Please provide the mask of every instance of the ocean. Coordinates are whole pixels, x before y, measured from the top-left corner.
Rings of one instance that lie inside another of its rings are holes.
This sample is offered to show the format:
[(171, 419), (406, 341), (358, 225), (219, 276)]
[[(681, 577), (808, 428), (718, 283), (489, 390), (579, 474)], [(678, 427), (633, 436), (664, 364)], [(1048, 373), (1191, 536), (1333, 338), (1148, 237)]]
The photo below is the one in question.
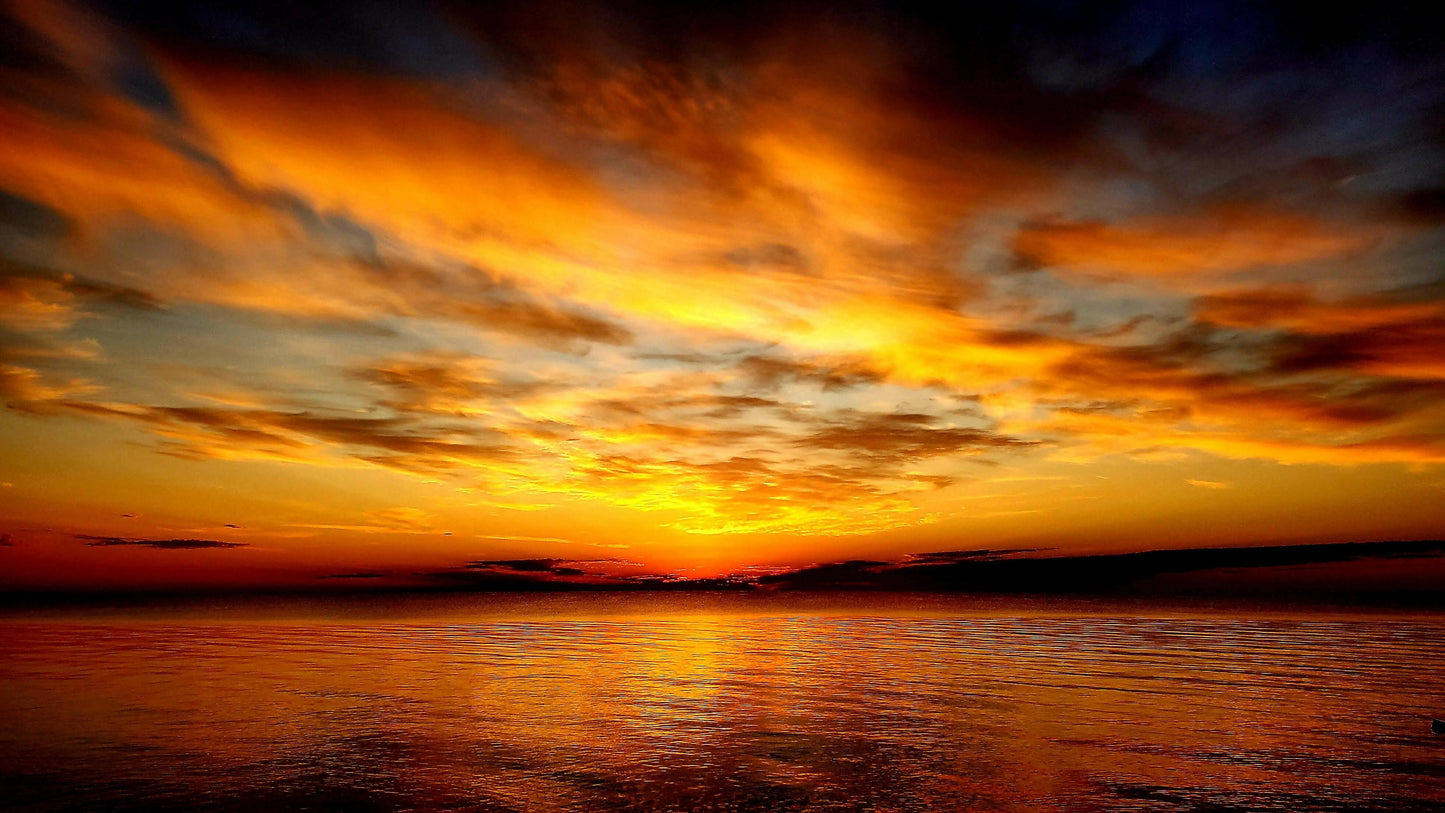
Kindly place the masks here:
[(221, 599), (10, 610), (0, 614), (0, 807), (11, 810), (918, 811), (1445, 811), (1445, 737), (1430, 734), (1431, 717), (1445, 717), (1445, 613), (926, 595), (777, 595), (657, 593)]

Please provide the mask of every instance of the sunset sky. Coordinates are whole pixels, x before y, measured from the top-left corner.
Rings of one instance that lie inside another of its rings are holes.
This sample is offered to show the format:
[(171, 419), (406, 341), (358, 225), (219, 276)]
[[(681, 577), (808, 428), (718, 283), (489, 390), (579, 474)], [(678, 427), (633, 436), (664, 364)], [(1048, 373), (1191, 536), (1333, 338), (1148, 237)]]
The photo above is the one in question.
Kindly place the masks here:
[(547, 570), (700, 576), (939, 551), (1022, 546), (1082, 554), (1190, 546), (1445, 538), (1445, 52), (1429, 23), (1373, 4), (1330, 17), (1319, 6), (1157, 2), (985, 4), (945, 18), (893, 4), (609, 3), (198, 2), (178, 7), (20, 0), (0, 14), (0, 587), (300, 584), (539, 559)]

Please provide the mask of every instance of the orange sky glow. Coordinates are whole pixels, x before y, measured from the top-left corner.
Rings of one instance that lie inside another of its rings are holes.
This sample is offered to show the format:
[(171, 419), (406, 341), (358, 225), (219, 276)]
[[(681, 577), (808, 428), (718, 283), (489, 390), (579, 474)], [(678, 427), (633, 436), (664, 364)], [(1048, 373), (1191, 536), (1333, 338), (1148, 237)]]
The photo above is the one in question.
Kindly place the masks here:
[(1237, 95), (1159, 84), (1113, 96), (1053, 69), (945, 92), (919, 39), (850, 19), (792, 17), (665, 51), (585, 4), (555, 17), (473, 20), (442, 8), (410, 20), (432, 41), (425, 61), (284, 54), (66, 2), (19, 0), (2, 13), (33, 54), (0, 72), (0, 587), (314, 584), (318, 578), (404, 575), (486, 561), (552, 560), (576, 571), (697, 577), (936, 551), (1024, 547), (1083, 553), (1195, 546), (1445, 538), (1445, 219), (1411, 191), (1440, 166), (1407, 100), (1440, 77), (1398, 68), (1396, 101), (1364, 110), (1368, 135), (1349, 129), (1322, 95), (1273, 130)]

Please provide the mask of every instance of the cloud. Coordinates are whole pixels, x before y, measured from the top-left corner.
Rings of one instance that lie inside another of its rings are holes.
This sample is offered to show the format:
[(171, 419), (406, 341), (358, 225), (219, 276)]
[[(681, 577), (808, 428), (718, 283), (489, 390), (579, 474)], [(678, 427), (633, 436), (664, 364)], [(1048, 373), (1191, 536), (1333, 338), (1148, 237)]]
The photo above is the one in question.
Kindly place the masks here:
[(0, 259), (0, 326), (23, 332), (52, 332), (65, 329), (87, 314), (83, 306), (117, 306), (139, 310), (158, 310), (161, 302), (149, 294), (135, 288), (90, 280), (45, 269), (22, 265)]
[(365, 512), (367, 518), (386, 527), (401, 530), (427, 531), (433, 529), (436, 517), (428, 512), (410, 507), (397, 507)]
[(750, 355), (737, 362), (738, 371), (749, 378), (754, 385), (771, 391), (784, 383), (806, 383), (818, 386), (825, 392), (850, 389), (880, 383), (885, 379), (885, 375), (868, 367), (866, 363), (855, 359), (801, 361), (765, 355)]
[[(269, 459), (317, 465), (374, 464), (431, 476), (444, 471), (471, 479), (482, 488), (591, 499), (638, 509), (681, 512), (675, 527), (692, 532), (720, 533), (738, 529), (859, 532), (918, 520), (905, 494), (946, 485), (950, 478), (909, 473), (900, 468), (916, 457), (942, 455), (963, 446), (1004, 446), (978, 432), (958, 433), (911, 422), (912, 433), (885, 441), (889, 426), (861, 423), (851, 414), (845, 426), (819, 433), (812, 415), (790, 417), (780, 401), (660, 390), (619, 402), (608, 393), (587, 392), (587, 418), (566, 423), (515, 416), (489, 425), (457, 425), (424, 409), (372, 417), (240, 408), (138, 406), (63, 398), (45, 402), (48, 410), (140, 425), (155, 434), (164, 452), (191, 459)], [(358, 531), (414, 532), (430, 528), (424, 516), (373, 513), (363, 522), (324, 523), (328, 526)], [(755, 458), (717, 453), (790, 436), (796, 437), (799, 452), (783, 455), (784, 446)], [(870, 458), (862, 463), (825, 463), (815, 453), (824, 445), (849, 457)], [(776, 427), (750, 423), (751, 412), (785, 410)], [(842, 496), (852, 503), (840, 512), (834, 504)]]
[(1206, 489), (1219, 490), (1226, 490), (1233, 487), (1231, 484), (1223, 482), (1195, 479), (1186, 479), (1187, 483), (1193, 486)]
[(506, 402), (558, 388), (559, 382), (527, 378), (498, 378), (496, 360), (454, 353), (435, 354), (387, 359), (354, 371), (355, 377), (385, 386), (397, 394), (383, 402), (398, 411), (457, 415), (486, 414), (495, 408), (494, 402)]
[(1202, 298), (1195, 308), (1201, 322), (1257, 331), (1277, 332), (1272, 348), (1272, 371), (1282, 374), (1322, 371), (1346, 371), (1369, 376), (1426, 379), (1445, 378), (1445, 372), (1434, 349), (1445, 335), (1445, 304), (1433, 290), (1407, 289), (1327, 300), (1312, 291), (1297, 286), (1232, 291)]
[[(1038, 403), (1051, 409), (1046, 417), (1001, 422), (1001, 430), (1017, 435), (1043, 433), (1076, 450), (1092, 445), (1093, 452), (1191, 448), (1220, 456), (1350, 465), (1369, 462), (1437, 460), (1441, 448), (1430, 439), (1442, 392), (1437, 382), (1401, 366), (1368, 370), (1341, 357), (1320, 357), (1308, 364), (1296, 354), (1304, 348), (1320, 349), (1317, 336), (1269, 327), (1247, 335), (1207, 323), (1194, 323), (1147, 341), (1131, 336), (1129, 343), (1104, 346), (1080, 343), (1031, 386)], [(1380, 331), (1363, 348), (1393, 346), (1391, 331)], [(1292, 319), (1287, 308), (1280, 310), (1280, 320)]]
[(1285, 374), (1326, 370), (1348, 370), (1376, 376), (1445, 380), (1445, 366), (1436, 350), (1445, 338), (1445, 315), (1432, 318), (1396, 323), (1369, 329), (1330, 334), (1298, 334), (1281, 339), (1276, 348), (1273, 366), (1275, 371)]
[(1259, 266), (1281, 266), (1346, 256), (1369, 249), (1381, 239), (1380, 233), (1350, 228), (1292, 212), (1230, 207), (1170, 217), (1148, 217), (1118, 225), (1099, 222), (1030, 224), (1019, 231), (1015, 249), (1027, 264), (1083, 273), (1106, 275), (1165, 277), (1175, 275), (1240, 272)]
[(820, 450), (841, 451), (851, 455), (878, 460), (912, 461), (941, 455), (976, 454), (994, 450), (1023, 449), (1038, 445), (1038, 441), (1028, 441), (1001, 435), (981, 429), (937, 425), (939, 419), (932, 415), (916, 413), (888, 413), (851, 415), (798, 439), (795, 443), (802, 447)]
[(1393, 202), (1395, 209), (1404, 220), (1427, 226), (1435, 226), (1445, 221), (1445, 187), (1439, 186), (1427, 187), (1412, 189), (1399, 195)]
[[(502, 434), (483, 429), (467, 432), (432, 426), (404, 417), (365, 417), (256, 409), (229, 409), (205, 407), (140, 406), (61, 399), (46, 403), (50, 409), (97, 418), (137, 423), (150, 428), (163, 442), (164, 451), (178, 456), (200, 459), (268, 459), (313, 463), (326, 461), (330, 453), (340, 451), (358, 460), (405, 469), (445, 469), (474, 462), (505, 459), (514, 453)], [(477, 435), (491, 435), (493, 442), (483, 442)]]
[(435, 516), (427, 511), (410, 507), (396, 507), (362, 512), (361, 521), (346, 523), (293, 523), (289, 527), (311, 529), (336, 530), (366, 534), (409, 534), (436, 533)]
[(551, 559), (521, 559), (519, 560), (486, 560), (469, 562), (466, 566), (469, 570), (498, 571), (533, 574), (542, 574), (560, 576), (583, 576), (587, 571), (564, 564), (565, 560)]
[(616, 589), (621, 583), (611, 579), (584, 576), (579, 572), (571, 572), (571, 568), (561, 568), (564, 572), (519, 570), (503, 567), (487, 567), (426, 571), (415, 574), (427, 581), (456, 589), (479, 591), (562, 591)]
[(611, 344), (626, 344), (632, 340), (632, 332), (614, 322), (570, 309), (551, 309), (524, 302), (481, 302), (462, 305), (455, 311), (467, 321), (481, 327), (534, 337), (541, 341), (587, 341)]
[(1022, 554), (1043, 552), (1051, 549), (1039, 548), (1010, 548), (1006, 549), (984, 549), (934, 552), (909, 554), (902, 563), (908, 565), (923, 565), (944, 564), (968, 561), (993, 560)]
[(245, 543), (239, 543), (199, 539), (152, 539), (86, 535), (76, 535), (77, 539), (86, 540), (86, 545), (96, 547), (136, 546), (173, 550), (223, 549), (247, 547)]
[(0, 362), (0, 396), (9, 408), (24, 412), (43, 413), (49, 410), (52, 404), (73, 396), (89, 394), (97, 391), (101, 388), (84, 379), (73, 378), (61, 381), (47, 381), (48, 377), (36, 369)]
[(643, 572), (641, 563), (618, 559), (589, 559), (527, 558), (472, 561), (461, 567), (419, 572), (414, 574), (433, 584), (444, 585), (444, 589), (492, 591), (663, 590), (731, 590), (750, 589), (747, 579), (736, 577), (692, 579), (672, 573)]
[[(17, 84), (24, 90), (0, 95), (0, 126), (6, 131), (8, 148), (0, 160), (0, 184), (9, 194), (54, 211), (72, 225), (65, 231), (87, 236), (117, 219), (136, 217), (230, 243), (261, 235), (276, 236), (276, 225), (262, 208), (240, 196), (221, 173), (194, 160), (198, 153), (188, 134), (173, 121), (109, 86), (108, 70), (85, 66), (77, 70), (73, 66), (36, 71)], [(33, 39), (50, 57), (65, 51), (87, 61), (121, 46), (127, 35), (95, 14), (80, 11), (55, 25), (32, 28), (21, 35)]]
[[(57, 115), (53, 104), (25, 104), (23, 95), (0, 100), (0, 117), (13, 150), (0, 160), (0, 191), (23, 212), (48, 212), (74, 226), (52, 231), (51, 242), (85, 239), (90, 250), (109, 255), (99, 270), (116, 278), (139, 272), (149, 279), (146, 292), (110, 281), (63, 281), (56, 276), (7, 274), (0, 282), (0, 322), (31, 330), (61, 330), (81, 315), (76, 303), (91, 300), (138, 306), (199, 302), (298, 317), (365, 321), (383, 315), (436, 317), (558, 346), (628, 342), (630, 330), (591, 309), (522, 290), (494, 273), (473, 269), (440, 274), (434, 262), (421, 270), (412, 256), (416, 252), (438, 260), (437, 245), (387, 253), (377, 246), (411, 249), (401, 241), (386, 239), (385, 224), (361, 223), (346, 214), (357, 207), (327, 195), (299, 195), (287, 185), (247, 176), (245, 167), (212, 152), (223, 133), (198, 132), (190, 121), (178, 121), (174, 109), (155, 110), (108, 85), (108, 70), (84, 71), (72, 81), (44, 86), (42, 96), (63, 97), (88, 114), (77, 118)], [(438, 143), (417, 146), (436, 158), (475, 146), (486, 154), (509, 137), (440, 110), (403, 88), (383, 83), (380, 100), (399, 97), (401, 118), (430, 118), (464, 143), (436, 150)], [(93, 13), (60, 16), (29, 33), (57, 46), (63, 41), (87, 41), (92, 52), (131, 47), (127, 33)], [(451, 203), (492, 200), (486, 211), (500, 217), (518, 208), (455, 175), (440, 183), (446, 192), (418, 216), (430, 221)], [(208, 268), (196, 273), (191, 262), (157, 264), (144, 251), (158, 243), (177, 245)], [(420, 182), (441, 177), (423, 169), (385, 194), (398, 208)], [(293, 88), (278, 95), (303, 108), (336, 103), (305, 98)], [(545, 191), (562, 173), (534, 180), (526, 167), (514, 176)], [(154, 79), (166, 92), (186, 87), (172, 82), (158, 62)], [(186, 112), (204, 118), (205, 108), (193, 99)], [(464, 258), (440, 257), (449, 268), (467, 265)], [(493, 219), (484, 218), (466, 226), (493, 229)], [(468, 175), (496, 165), (479, 159)], [(335, 124), (351, 117), (333, 110)], [(364, 130), (384, 121), (367, 118)], [(548, 165), (539, 157), (531, 168)]]
[(0, 190), (0, 232), (10, 239), (17, 241), (31, 240), (52, 243), (68, 236), (73, 232), (74, 225), (63, 212), (45, 204)]
[[(1293, 592), (1335, 596), (1370, 591), (1370, 578), (1314, 579), (1311, 570), (1301, 568), (1338, 563), (1367, 563), (1400, 557), (1445, 560), (1445, 542), (1424, 540), (1383, 542), (1157, 550), (1117, 554), (1042, 557), (1022, 555), (1026, 550), (999, 551), (996, 555), (917, 554), (898, 561), (852, 561), (809, 566), (786, 572), (758, 576), (754, 581), (761, 586), (791, 590), (874, 590), (1057, 593), (1171, 592), (1169, 577), (1188, 573), (1196, 578), (1188, 583), (1200, 594), (1242, 592), (1273, 596)], [(1263, 580), (1251, 581), (1246, 571), (1266, 574)]]

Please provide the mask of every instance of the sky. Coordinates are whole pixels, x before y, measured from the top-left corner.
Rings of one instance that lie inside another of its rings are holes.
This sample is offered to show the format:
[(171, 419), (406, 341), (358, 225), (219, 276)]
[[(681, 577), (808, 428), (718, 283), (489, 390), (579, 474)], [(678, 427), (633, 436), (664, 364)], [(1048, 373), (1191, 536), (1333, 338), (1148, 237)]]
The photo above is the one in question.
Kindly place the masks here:
[(982, 4), (933, 13), (923, 4), (319, 2), (80, 3), (19, 0), (0, 13), (0, 587), (269, 585), (486, 568), (703, 577), (955, 550), (1026, 548), (1082, 554), (1188, 547), (1445, 538), (1445, 46), (1426, 18), (1385, 3), (1327, 12), (1317, 4), (1127, 2)]

